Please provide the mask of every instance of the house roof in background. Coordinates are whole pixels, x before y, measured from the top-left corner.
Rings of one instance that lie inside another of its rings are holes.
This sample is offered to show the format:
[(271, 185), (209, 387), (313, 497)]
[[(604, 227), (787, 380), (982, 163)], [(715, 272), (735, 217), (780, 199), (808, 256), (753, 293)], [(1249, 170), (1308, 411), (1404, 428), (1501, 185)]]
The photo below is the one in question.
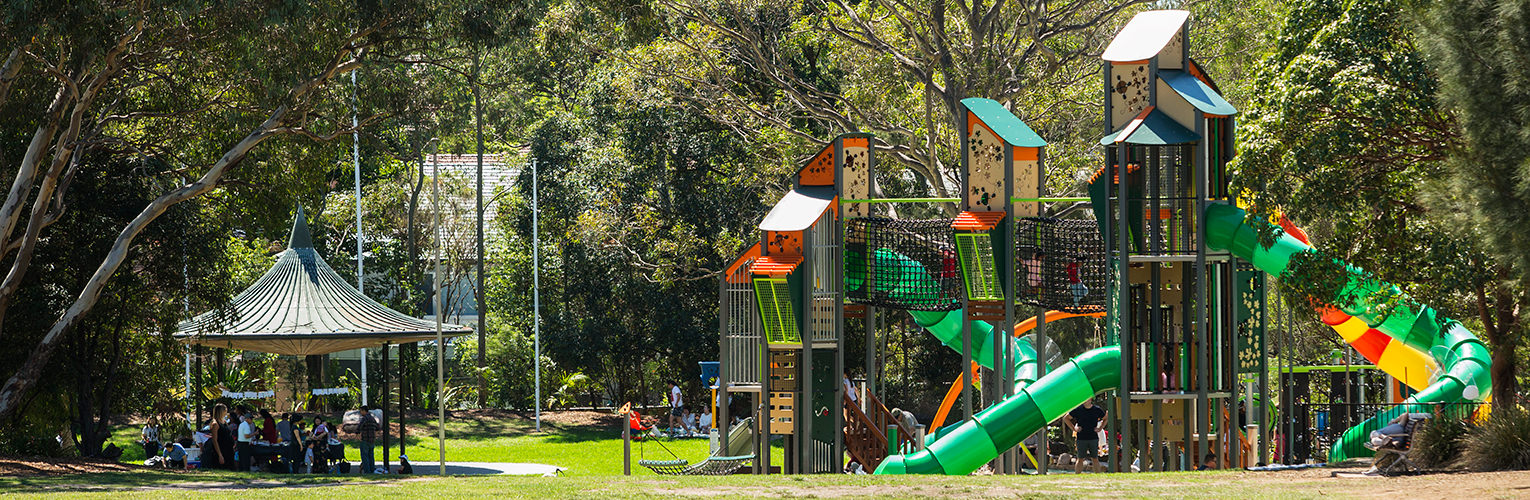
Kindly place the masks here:
[[(483, 169), (485, 202), (488, 206), (485, 211), (485, 221), (492, 221), (498, 216), (498, 209), (502, 202), (489, 203), (498, 189), (512, 189), (524, 166), (524, 155), (499, 153), (497, 154), (485, 154)], [(426, 156), (425, 173), (428, 179), (439, 161), (440, 174), (444, 177), (449, 176), (463, 180), (469, 188), (474, 188), (477, 177), (477, 154), (435, 154)], [(467, 207), (474, 207), (475, 197), (470, 193), (464, 201)], [(492, 235), (499, 230), (486, 222), (485, 231)]]

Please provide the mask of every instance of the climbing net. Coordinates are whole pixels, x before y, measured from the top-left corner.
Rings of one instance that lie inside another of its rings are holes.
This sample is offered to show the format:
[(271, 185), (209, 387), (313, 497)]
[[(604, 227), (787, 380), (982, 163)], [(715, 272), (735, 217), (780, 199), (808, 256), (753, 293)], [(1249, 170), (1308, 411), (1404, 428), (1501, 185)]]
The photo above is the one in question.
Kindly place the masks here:
[(847, 298), (853, 303), (905, 310), (942, 311), (956, 310), (961, 307), (962, 288), (950, 219), (924, 220), (901, 220), (873, 217), (852, 219), (847, 224), (845, 239), (845, 281), (848, 289)]
[(1049, 218), (1023, 218), (1016, 222), (1016, 274), (1017, 301), (1050, 309), (1078, 313), (1100, 312), (1104, 310), (1108, 275), (1104, 247), (1097, 224), (1093, 221)]

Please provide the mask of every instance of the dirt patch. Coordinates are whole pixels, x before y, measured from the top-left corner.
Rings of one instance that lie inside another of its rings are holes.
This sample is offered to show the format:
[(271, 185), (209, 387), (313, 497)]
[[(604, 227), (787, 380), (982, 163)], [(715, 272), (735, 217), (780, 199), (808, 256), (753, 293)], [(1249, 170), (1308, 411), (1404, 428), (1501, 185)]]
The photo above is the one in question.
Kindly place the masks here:
[(125, 472), (154, 469), (146, 466), (125, 464), (102, 459), (35, 457), (0, 457), (0, 476), (13, 477), (39, 477), (110, 472)]

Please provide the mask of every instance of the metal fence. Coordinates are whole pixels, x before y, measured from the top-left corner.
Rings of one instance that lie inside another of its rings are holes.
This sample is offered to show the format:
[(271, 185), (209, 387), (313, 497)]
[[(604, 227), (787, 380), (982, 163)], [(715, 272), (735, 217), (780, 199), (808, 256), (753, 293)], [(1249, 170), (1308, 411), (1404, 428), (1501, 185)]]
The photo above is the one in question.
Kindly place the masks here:
[[(1399, 403), (1297, 403), (1288, 414), (1277, 431), (1283, 434), (1292, 428), (1290, 439), (1280, 438), (1280, 452), (1285, 463), (1302, 463), (1310, 460), (1321, 461), (1325, 460), (1334, 443), (1350, 428), (1392, 408), (1414, 405)], [(1483, 414), (1480, 410), (1490, 403), (1461, 402), (1424, 404), (1436, 418), (1445, 418), (1473, 422)]]

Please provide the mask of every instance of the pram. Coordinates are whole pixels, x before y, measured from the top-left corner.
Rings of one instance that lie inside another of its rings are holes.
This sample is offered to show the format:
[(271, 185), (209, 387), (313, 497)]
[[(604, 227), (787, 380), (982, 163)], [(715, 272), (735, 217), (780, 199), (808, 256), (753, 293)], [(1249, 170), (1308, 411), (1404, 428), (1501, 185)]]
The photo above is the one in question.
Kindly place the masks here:
[(313, 447), (313, 461), (311, 465), (311, 473), (328, 473), (337, 472), (342, 474), (349, 473), (350, 465), (345, 459), (344, 444), (336, 439), (331, 438), (320, 440), (309, 440)]
[(1432, 417), (1429, 413), (1404, 413), (1390, 421), (1388, 425), (1371, 433), (1371, 439), (1365, 446), (1377, 452), (1372, 469), (1367, 472), (1391, 475), (1418, 471), (1419, 469), (1409, 458), (1413, 438), (1422, 427), (1422, 423)]

